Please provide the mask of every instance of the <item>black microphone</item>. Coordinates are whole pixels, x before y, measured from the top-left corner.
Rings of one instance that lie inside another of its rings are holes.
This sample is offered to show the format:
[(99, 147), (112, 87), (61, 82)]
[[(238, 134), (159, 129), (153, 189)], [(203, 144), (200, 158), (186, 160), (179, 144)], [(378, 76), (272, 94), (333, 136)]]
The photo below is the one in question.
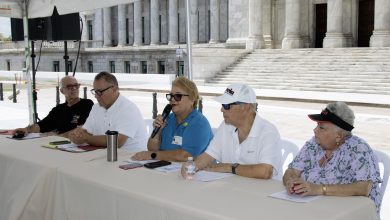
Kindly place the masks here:
[[(170, 104), (167, 104), (162, 113), (163, 120), (165, 120), (167, 118), (171, 111), (172, 107)], [(151, 133), (151, 138), (155, 138), (154, 137), (158, 132), (160, 129), (160, 127), (155, 127), (153, 130), (152, 135)]]

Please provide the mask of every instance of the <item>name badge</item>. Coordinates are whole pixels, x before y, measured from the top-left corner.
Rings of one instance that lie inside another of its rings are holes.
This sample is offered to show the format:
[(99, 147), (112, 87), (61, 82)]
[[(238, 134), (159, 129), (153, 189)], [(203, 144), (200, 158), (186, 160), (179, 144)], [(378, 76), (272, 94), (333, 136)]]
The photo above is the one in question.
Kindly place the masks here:
[(182, 144), (182, 137), (180, 136), (174, 136), (173, 139), (172, 144), (178, 145), (181, 146)]

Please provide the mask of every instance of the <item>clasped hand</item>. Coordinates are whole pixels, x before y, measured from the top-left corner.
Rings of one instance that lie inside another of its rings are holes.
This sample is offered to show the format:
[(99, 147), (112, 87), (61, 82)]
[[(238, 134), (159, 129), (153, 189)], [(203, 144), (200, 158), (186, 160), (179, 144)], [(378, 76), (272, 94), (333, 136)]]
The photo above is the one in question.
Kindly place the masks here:
[(295, 179), (290, 179), (286, 184), (286, 189), (289, 195), (290, 194), (294, 194), (302, 196), (315, 195), (317, 195), (317, 185), (302, 180), (302, 179), (297, 178)]
[(72, 142), (76, 144), (80, 144), (87, 143), (88, 141), (88, 137), (91, 136), (86, 130), (81, 127), (77, 127), (69, 133), (69, 138)]

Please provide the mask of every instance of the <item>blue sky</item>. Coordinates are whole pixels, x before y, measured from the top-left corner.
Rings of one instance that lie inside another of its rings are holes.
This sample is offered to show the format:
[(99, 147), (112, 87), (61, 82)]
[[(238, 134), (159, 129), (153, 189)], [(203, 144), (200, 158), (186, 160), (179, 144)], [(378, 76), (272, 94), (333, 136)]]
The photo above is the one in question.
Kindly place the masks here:
[(9, 18), (0, 17), (0, 33), (2, 33), (5, 37), (6, 35), (6, 37), (11, 35), (10, 20)]

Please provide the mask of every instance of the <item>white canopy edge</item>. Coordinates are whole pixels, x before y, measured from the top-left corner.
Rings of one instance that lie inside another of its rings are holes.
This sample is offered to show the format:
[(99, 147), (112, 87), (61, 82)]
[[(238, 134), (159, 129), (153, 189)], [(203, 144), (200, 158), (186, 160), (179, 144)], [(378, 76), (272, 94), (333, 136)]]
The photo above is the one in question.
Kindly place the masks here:
[(85, 11), (108, 7), (117, 5), (122, 4), (127, 4), (133, 2), (137, 0), (105, 0), (101, 1), (93, 0), (0, 0), (0, 16), (5, 17), (19, 18), (23, 18), (23, 2), (26, 1), (28, 5), (28, 18), (34, 18), (51, 16), (55, 7), (53, 6), (57, 7), (57, 10), (60, 15)]

